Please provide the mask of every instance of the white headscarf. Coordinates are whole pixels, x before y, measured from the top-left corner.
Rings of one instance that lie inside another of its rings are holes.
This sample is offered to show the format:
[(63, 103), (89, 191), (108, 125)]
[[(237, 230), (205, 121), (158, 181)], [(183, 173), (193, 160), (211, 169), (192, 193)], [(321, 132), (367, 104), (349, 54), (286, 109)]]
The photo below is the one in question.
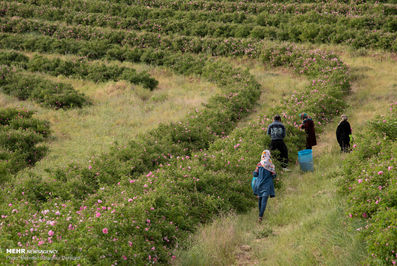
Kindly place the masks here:
[(260, 163), (262, 167), (269, 171), (273, 174), (275, 174), (275, 166), (272, 162), (271, 158), (270, 157), (271, 155), (269, 150), (265, 150), (262, 152), (261, 159)]

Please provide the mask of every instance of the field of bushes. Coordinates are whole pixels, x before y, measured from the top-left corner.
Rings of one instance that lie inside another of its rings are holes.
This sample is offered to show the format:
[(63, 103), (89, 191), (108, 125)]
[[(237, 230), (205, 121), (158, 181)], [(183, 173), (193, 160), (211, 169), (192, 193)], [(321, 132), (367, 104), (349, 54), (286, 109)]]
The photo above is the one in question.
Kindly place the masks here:
[[(271, 141), (263, 132), (275, 113), (281, 114), (288, 133), (288, 145), (292, 161), (296, 160), (297, 151), (303, 148), (304, 134), (298, 129), (299, 113), (306, 112), (314, 118), (318, 132), (347, 106), (344, 99), (350, 92), (351, 80), (348, 67), (334, 53), (300, 47), (293, 43), (342, 44), (358, 49), (374, 48), (397, 52), (397, 6), (393, 3), (355, 1), (353, 5), (339, 0), (331, 3), (311, 2), (306, 3), (270, 1), (239, 2), (233, 1), (126, 1), (71, 0), (67, 1), (20, 0), (0, 2), (0, 91), (21, 100), (31, 100), (42, 106), (67, 111), (73, 108), (89, 108), (95, 103), (68, 83), (55, 82), (36, 74), (102, 82), (122, 80), (149, 90), (157, 90), (159, 82), (154, 75), (130, 67), (118, 66), (114, 62), (130, 62), (165, 67), (181, 75), (198, 76), (218, 86), (222, 92), (211, 97), (202, 109), (190, 113), (181, 121), (163, 124), (130, 140), (123, 146), (115, 144), (109, 152), (94, 155), (90, 161), (46, 169), (46, 177), (30, 173), (21, 176), (17, 172), (26, 167), (31, 167), (47, 153), (45, 143), (51, 132), (51, 123), (35, 119), (33, 112), (10, 109), (0, 110), (0, 176), (1, 187), (0, 194), (0, 248), (52, 249), (59, 252), (53, 259), (62, 256), (80, 257), (71, 264), (135, 264), (170, 263), (174, 258), (174, 250), (198, 225), (209, 221), (217, 214), (231, 210), (243, 212), (253, 207), (249, 183), (251, 173), (260, 153)], [(359, 139), (351, 160), (345, 166), (345, 182), (341, 186), (352, 202), (351, 215), (370, 220), (365, 230), (372, 230), (368, 239), (374, 259), (390, 262), (396, 248), (395, 201), (393, 195), (393, 176), (395, 169), (395, 112), (383, 121), (371, 123), (371, 135), (379, 129), (387, 134), (373, 136), (373, 151), (360, 149)], [(246, 119), (254, 109), (264, 89), (243, 65), (237, 67), (229, 62), (237, 57), (246, 57), (272, 67), (282, 67), (309, 80), (310, 84), (302, 91), (291, 94), (274, 106), (258, 120), (239, 126), (239, 121)], [(365, 162), (369, 159), (382, 161), (383, 167), (372, 180), (369, 176), (375, 170)], [(20, 259), (8, 260), (8, 254), (0, 253), (0, 262), (23, 263)], [(282, 173), (276, 179), (276, 187), (282, 187)]]

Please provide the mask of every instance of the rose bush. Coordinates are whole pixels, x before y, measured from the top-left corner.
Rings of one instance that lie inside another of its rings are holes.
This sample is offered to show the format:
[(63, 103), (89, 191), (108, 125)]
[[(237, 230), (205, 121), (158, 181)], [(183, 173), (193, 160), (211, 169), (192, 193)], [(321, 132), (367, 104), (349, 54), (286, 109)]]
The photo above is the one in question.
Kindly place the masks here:
[(32, 117), (33, 112), (24, 110), (20, 110), (9, 108), (0, 108), (0, 183), (4, 183), (11, 175), (26, 167), (34, 165), (39, 160), (46, 154), (47, 150), (46, 146), (42, 145), (38, 145), (46, 140), (50, 134), (49, 123), (46, 121), (39, 120)]
[(340, 191), (348, 196), (349, 207), (348, 212), (350, 217), (358, 217), (366, 220), (366, 226), (360, 229), (363, 233), (368, 244), (369, 251), (375, 262), (385, 262), (388, 264), (397, 262), (396, 252), (397, 246), (397, 226), (396, 222), (397, 204), (397, 173), (396, 169), (397, 147), (395, 140), (397, 136), (396, 132), (397, 122), (397, 112), (396, 103), (391, 105), (389, 114), (383, 117), (379, 116), (373, 121), (369, 123), (367, 130), (355, 137), (355, 142), (353, 151), (346, 161), (344, 168), (344, 174), (343, 178), (340, 182), (341, 187)]

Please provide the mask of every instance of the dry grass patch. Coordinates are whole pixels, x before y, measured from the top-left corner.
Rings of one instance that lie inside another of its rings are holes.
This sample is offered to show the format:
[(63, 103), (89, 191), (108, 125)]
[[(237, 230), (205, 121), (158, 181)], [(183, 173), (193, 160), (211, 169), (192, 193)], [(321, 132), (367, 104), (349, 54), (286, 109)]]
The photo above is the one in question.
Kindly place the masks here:
[(49, 79), (72, 84), (76, 90), (84, 93), (93, 101), (93, 105), (81, 109), (61, 110), (46, 109), (28, 101), (19, 101), (15, 98), (0, 94), (0, 104), (5, 107), (18, 107), (37, 111), (36, 117), (42, 119), (50, 121), (53, 134), (52, 141), (49, 145), (50, 151), (48, 155), (36, 165), (33, 171), (39, 174), (45, 173), (43, 169), (61, 167), (73, 162), (80, 162), (88, 161), (91, 156), (106, 152), (116, 142), (123, 144), (137, 135), (157, 127), (161, 123), (167, 123), (181, 120), (191, 111), (202, 108), (202, 104), (207, 102), (209, 98), (221, 91), (215, 85), (195, 77), (188, 77), (177, 75), (166, 69), (146, 66), (149, 73), (159, 81), (159, 87), (153, 91), (148, 90), (124, 81), (101, 83), (95, 83), (90, 81), (75, 79), (68, 79), (62, 76), (54, 77), (42, 74), (37, 74)]

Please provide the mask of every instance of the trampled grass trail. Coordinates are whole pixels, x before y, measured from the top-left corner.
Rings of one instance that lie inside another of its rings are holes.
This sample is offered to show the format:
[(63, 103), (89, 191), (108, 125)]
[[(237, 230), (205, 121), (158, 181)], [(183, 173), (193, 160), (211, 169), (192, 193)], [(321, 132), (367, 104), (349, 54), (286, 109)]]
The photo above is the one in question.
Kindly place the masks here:
[[(338, 188), (337, 183), (343, 162), (347, 154), (341, 154), (335, 138), (335, 130), (339, 121), (334, 121), (328, 125), (320, 136), (319, 143), (313, 150), (316, 171), (307, 173), (300, 172), (298, 165), (291, 165), (292, 172), (284, 178), (284, 188), (276, 192), (276, 198), (270, 199), (262, 224), (257, 223), (257, 207), (246, 214), (231, 214), (218, 218), (211, 224), (203, 227), (191, 239), (190, 247), (186, 251), (181, 251), (177, 265), (359, 265), (366, 264), (367, 253), (365, 242), (357, 230), (362, 224), (362, 220), (353, 220), (349, 218), (345, 211), (346, 204), (345, 199), (337, 193)], [(342, 59), (350, 66), (354, 79), (352, 94), (346, 99), (351, 107), (346, 111), (353, 129), (353, 135), (365, 127), (365, 123), (376, 115), (384, 113), (389, 104), (397, 99), (395, 88), (397, 84), (397, 65), (394, 60), (377, 57), (352, 57), (343, 53)]]

